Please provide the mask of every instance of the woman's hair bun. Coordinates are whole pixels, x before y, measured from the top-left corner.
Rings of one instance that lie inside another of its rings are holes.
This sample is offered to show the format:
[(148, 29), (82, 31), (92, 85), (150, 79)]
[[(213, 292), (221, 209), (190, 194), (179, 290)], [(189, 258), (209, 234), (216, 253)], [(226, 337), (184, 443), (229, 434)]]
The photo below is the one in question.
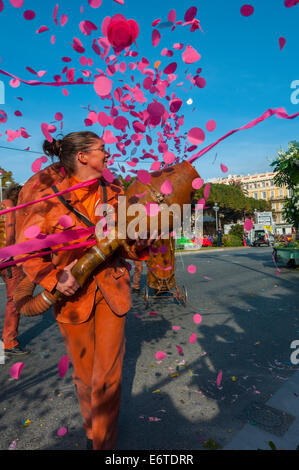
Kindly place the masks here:
[(45, 140), (43, 146), (43, 150), (45, 154), (52, 157), (56, 156), (60, 157), (61, 153), (62, 144), (62, 140), (57, 140), (53, 139), (52, 143), (47, 140)]

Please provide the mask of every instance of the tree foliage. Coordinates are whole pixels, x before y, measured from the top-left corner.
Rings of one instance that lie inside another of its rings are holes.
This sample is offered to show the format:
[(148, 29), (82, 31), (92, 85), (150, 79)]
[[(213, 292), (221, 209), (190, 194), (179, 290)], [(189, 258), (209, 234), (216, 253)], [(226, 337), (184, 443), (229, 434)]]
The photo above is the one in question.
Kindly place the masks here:
[(12, 172), (11, 171), (7, 171), (0, 167), (0, 173), (1, 173), (3, 177), (2, 178), (2, 190), (3, 190), (10, 185), (8, 184), (14, 184), (16, 183), (13, 178), (12, 176)]

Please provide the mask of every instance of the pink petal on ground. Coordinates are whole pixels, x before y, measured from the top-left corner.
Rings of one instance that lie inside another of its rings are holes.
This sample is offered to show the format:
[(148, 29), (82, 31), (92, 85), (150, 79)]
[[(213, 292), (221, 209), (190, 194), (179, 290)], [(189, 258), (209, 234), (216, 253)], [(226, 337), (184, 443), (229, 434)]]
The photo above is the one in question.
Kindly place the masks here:
[(283, 49), (286, 43), (286, 39), (284, 37), (280, 37), (279, 39), (279, 43), (280, 49), (281, 50)]
[(228, 169), (224, 164), (221, 164), (220, 167), (221, 167), (221, 171), (224, 173), (225, 173), (229, 170)]
[(253, 223), (250, 219), (246, 219), (244, 223), (244, 229), (247, 231), (251, 231), (251, 230), (253, 227)]
[(191, 335), (189, 339), (190, 344), (194, 344), (196, 340), (197, 336), (195, 333)]
[(181, 346), (177, 345), (176, 346), (177, 350), (180, 355), (183, 355), (183, 350)]
[(254, 11), (254, 10), (253, 6), (246, 4), (247, 5), (243, 5), (240, 10), (242, 16), (243, 16), (247, 17), (252, 15)]
[(25, 237), (31, 239), (36, 238), (40, 233), (40, 227), (35, 225), (31, 225), (33, 226), (28, 227), (24, 232)]
[(12, 6), (16, 8), (21, 8), (23, 6), (24, 2), (24, 0), (9, 0)]
[(216, 382), (218, 387), (219, 387), (222, 379), (222, 370), (221, 370), (218, 375), (217, 378)]
[(194, 274), (196, 271), (196, 266), (192, 265), (189, 265), (187, 269), (187, 270), (190, 274)]
[(64, 427), (60, 428), (57, 432), (57, 435), (60, 436), (65, 436), (63, 435), (67, 434), (68, 431), (66, 427)]
[(93, 8), (97, 8), (101, 6), (102, 0), (88, 0), (89, 5)]
[(149, 315), (152, 316), (156, 316), (159, 314), (156, 312), (150, 312)]
[(187, 64), (191, 64), (198, 61), (201, 57), (199, 53), (191, 46), (187, 45), (186, 48), (187, 49), (183, 52), (182, 57), (183, 62)]
[(17, 380), (19, 377), (24, 366), (24, 363), (20, 362), (16, 363), (10, 368), (10, 373), (11, 377)]
[(175, 331), (177, 331), (181, 329), (181, 327), (179, 326), (172, 326), (172, 329)]
[(160, 190), (162, 194), (168, 195), (172, 193), (173, 190), (171, 182), (169, 180), (165, 180), (165, 181), (161, 186)]
[(69, 365), (69, 359), (67, 355), (63, 355), (59, 361), (58, 366), (59, 374), (60, 378), (63, 378), (65, 375), (68, 369)]
[(153, 47), (156, 47), (159, 43), (160, 42), (161, 36), (160, 32), (158, 30), (154, 29), (152, 33), (152, 43)]
[(157, 351), (155, 355), (156, 359), (158, 360), (162, 360), (166, 357), (166, 353), (162, 351)]
[(30, 20), (34, 19), (36, 15), (34, 11), (30, 10), (26, 10), (23, 15), (25, 19), (26, 20)]
[(198, 324), (201, 323), (202, 319), (201, 315), (199, 314), (195, 314), (193, 317), (193, 319), (194, 323)]
[(195, 178), (192, 182), (192, 187), (197, 190), (198, 189), (200, 189), (203, 185), (204, 182), (203, 179), (199, 178)]
[(188, 133), (187, 138), (190, 143), (196, 145), (200, 145), (205, 139), (205, 135), (202, 129), (197, 127), (193, 127)]
[(216, 122), (214, 120), (210, 120), (206, 123), (206, 127), (207, 131), (211, 132), (215, 130), (216, 126)]

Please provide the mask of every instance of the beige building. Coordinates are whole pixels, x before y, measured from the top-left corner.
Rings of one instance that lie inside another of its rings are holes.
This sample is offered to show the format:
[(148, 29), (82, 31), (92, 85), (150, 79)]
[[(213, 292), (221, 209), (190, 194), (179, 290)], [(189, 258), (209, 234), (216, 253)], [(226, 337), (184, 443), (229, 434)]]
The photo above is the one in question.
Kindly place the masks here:
[(258, 174), (244, 176), (240, 175), (229, 175), (224, 178), (214, 178), (209, 180), (210, 182), (215, 183), (229, 184), (234, 181), (242, 183), (242, 188), (246, 196), (257, 199), (263, 199), (271, 202), (272, 213), (273, 215), (273, 220), (276, 225), (276, 233), (291, 233), (293, 227), (285, 221), (282, 214), (284, 200), (288, 198), (291, 194), (289, 189), (286, 186), (282, 187), (275, 186), (274, 181), (274, 173), (264, 173)]

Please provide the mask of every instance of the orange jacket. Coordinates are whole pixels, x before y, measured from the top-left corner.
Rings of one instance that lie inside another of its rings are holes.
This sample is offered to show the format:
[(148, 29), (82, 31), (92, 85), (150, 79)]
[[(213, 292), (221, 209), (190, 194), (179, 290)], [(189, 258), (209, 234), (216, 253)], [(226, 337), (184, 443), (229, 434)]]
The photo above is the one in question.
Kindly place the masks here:
[[(130, 277), (126, 263), (122, 256), (123, 253), (118, 250), (97, 268), (95, 272), (83, 287), (79, 289), (73, 297), (66, 297), (65, 303), (54, 306), (54, 311), (57, 321), (64, 323), (81, 323), (87, 320), (93, 308), (96, 291), (98, 287), (112, 311), (118, 315), (124, 315), (131, 308), (130, 285)], [(23, 232), (32, 225), (38, 225), (42, 234), (62, 233), (62, 231), (86, 226), (76, 215), (71, 212), (56, 198), (45, 201), (16, 211), (16, 242), (20, 243), (27, 240)], [(89, 249), (85, 247), (67, 251), (62, 251), (38, 258), (28, 260), (23, 263), (23, 270), (33, 283), (39, 284), (49, 291), (54, 289), (58, 281), (58, 276), (61, 271), (74, 260), (79, 258)], [(55, 184), (60, 192), (71, 186), (69, 178), (62, 175), (59, 164), (53, 164), (30, 178), (23, 187), (19, 196), (18, 205), (53, 194), (51, 186)], [(117, 196), (123, 194), (123, 188), (114, 184), (106, 183), (107, 191), (107, 203), (115, 207), (117, 214)], [(74, 207), (86, 217), (89, 218), (87, 211), (77, 198), (74, 191), (64, 194), (65, 199)], [(59, 218), (63, 215), (68, 215), (73, 220), (73, 225), (66, 229), (59, 224)], [(89, 239), (88, 236), (69, 243), (74, 244)], [(99, 195), (102, 203), (101, 186), (99, 188)], [(100, 217), (95, 217), (96, 223)]]

